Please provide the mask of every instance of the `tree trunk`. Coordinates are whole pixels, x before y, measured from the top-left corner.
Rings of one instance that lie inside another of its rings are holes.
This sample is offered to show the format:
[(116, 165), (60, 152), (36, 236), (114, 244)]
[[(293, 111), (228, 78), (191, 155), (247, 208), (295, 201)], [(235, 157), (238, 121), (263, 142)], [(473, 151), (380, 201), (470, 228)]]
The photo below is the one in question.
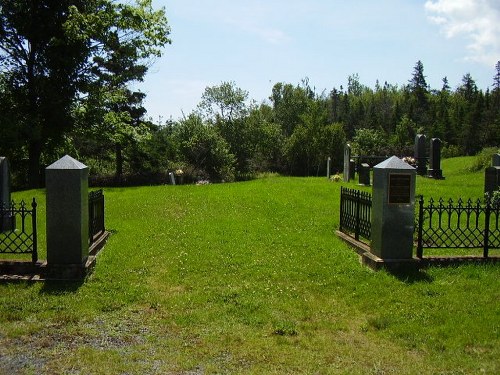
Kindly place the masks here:
[(29, 149), (28, 153), (29, 157), (28, 176), (28, 182), (29, 188), (40, 188), (42, 184), (40, 183), (42, 182), (40, 170), (41, 148), (41, 141), (31, 141), (29, 145)]
[(118, 144), (115, 144), (115, 168), (116, 166), (115, 175), (115, 179), (117, 183), (121, 183), (123, 172), (123, 162), (122, 147), (120, 143), (116, 143)]

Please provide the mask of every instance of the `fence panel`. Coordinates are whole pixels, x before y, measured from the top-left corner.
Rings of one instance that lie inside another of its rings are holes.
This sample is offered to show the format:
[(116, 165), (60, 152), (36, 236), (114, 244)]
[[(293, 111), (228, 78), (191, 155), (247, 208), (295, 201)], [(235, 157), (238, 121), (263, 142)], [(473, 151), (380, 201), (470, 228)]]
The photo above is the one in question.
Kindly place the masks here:
[(105, 232), (104, 217), (104, 197), (102, 189), (90, 192), (88, 200), (89, 202), (89, 244), (92, 244), (98, 236)]
[(37, 204), (34, 197), (29, 210), (29, 205), (22, 201), (18, 204), (13, 201), (8, 208), (2, 204), (0, 206), (0, 253), (7, 254), (31, 254), (33, 263), (36, 263), (38, 259), (37, 248), (37, 239), (36, 210)]
[(464, 201), (460, 199), (455, 203), (451, 198), (447, 201), (440, 199), (436, 202), (431, 198), (426, 206), (422, 195), (419, 200), (417, 234), (417, 257), (422, 257), (424, 248), (442, 249), (446, 248), (465, 249), (483, 249), (483, 256), (487, 257), (490, 249), (500, 249), (499, 212), (499, 205), (493, 205), (488, 198), (484, 203), (479, 199), (475, 201), (470, 200)]
[(357, 241), (360, 236), (368, 240), (371, 238), (371, 217), (372, 197), (369, 193), (342, 187), (341, 190), (340, 215), (340, 231), (345, 232), (353, 232)]

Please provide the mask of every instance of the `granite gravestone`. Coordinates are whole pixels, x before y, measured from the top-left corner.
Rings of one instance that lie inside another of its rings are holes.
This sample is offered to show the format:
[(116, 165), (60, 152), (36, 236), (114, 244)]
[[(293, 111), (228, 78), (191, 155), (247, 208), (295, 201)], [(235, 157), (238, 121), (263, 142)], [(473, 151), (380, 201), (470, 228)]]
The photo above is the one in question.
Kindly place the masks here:
[(416, 172), (414, 168), (397, 157), (394, 156), (374, 166), (373, 171), (372, 221), (371, 236), (371, 253), (383, 259), (412, 259), (413, 245), (415, 190)]
[(430, 146), (430, 154), (429, 171), (428, 177), (436, 179), (444, 179), (440, 165), (441, 159), (441, 140), (438, 138), (432, 138)]
[(426, 163), (427, 165), (426, 148), (426, 139), (425, 135), (417, 134), (415, 138), (414, 151), (414, 157), (417, 163), (417, 174), (423, 176), (427, 175), (427, 168)]
[(332, 158), (328, 157), (327, 162), (327, 176), (326, 176), (328, 180), (330, 179), (330, 175), (331, 159)]
[(349, 182), (350, 176), (350, 168), (351, 152), (351, 148), (349, 144), (346, 144), (345, 148), (344, 149), (344, 153), (343, 178), (344, 182)]
[(484, 192), (490, 194), (500, 189), (500, 166), (494, 166), (486, 168), (485, 173), (485, 185)]
[(79, 267), (84, 265), (89, 255), (89, 234), (88, 189), (88, 167), (67, 155), (46, 168), (46, 214), (47, 264), (51, 266), (72, 265)]
[(494, 167), (498, 167), (496, 166), (500, 167), (500, 154), (497, 153), (492, 156), (492, 166)]
[(366, 163), (362, 163), (361, 165), (358, 173), (359, 177), (359, 184), (361, 185), (370, 186), (370, 166)]

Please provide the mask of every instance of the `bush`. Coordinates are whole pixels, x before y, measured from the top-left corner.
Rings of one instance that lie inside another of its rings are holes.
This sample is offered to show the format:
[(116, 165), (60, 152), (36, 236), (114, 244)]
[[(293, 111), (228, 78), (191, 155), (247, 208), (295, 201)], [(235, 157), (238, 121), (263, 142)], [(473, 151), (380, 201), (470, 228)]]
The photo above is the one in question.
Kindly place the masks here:
[(471, 172), (476, 172), (484, 169), (491, 166), (492, 158), (494, 154), (499, 153), (500, 153), (499, 149), (495, 147), (490, 147), (484, 149), (476, 155), (475, 159), (473, 163), (469, 168), (470, 173)]

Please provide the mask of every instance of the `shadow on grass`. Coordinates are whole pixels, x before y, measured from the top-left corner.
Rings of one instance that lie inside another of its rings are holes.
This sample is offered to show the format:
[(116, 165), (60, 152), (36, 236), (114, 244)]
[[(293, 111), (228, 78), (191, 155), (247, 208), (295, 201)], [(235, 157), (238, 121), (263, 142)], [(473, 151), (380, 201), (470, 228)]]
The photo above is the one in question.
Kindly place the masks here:
[(402, 269), (394, 270), (389, 271), (390, 274), (399, 280), (407, 284), (412, 284), (421, 282), (430, 283), (434, 281), (434, 278), (428, 275), (426, 272), (421, 269), (415, 269), (410, 268), (406, 269)]
[(80, 287), (84, 284), (85, 280), (67, 281), (52, 280), (48, 280), (44, 282), (43, 286), (40, 291), (40, 295), (62, 295), (74, 293), (78, 291)]

